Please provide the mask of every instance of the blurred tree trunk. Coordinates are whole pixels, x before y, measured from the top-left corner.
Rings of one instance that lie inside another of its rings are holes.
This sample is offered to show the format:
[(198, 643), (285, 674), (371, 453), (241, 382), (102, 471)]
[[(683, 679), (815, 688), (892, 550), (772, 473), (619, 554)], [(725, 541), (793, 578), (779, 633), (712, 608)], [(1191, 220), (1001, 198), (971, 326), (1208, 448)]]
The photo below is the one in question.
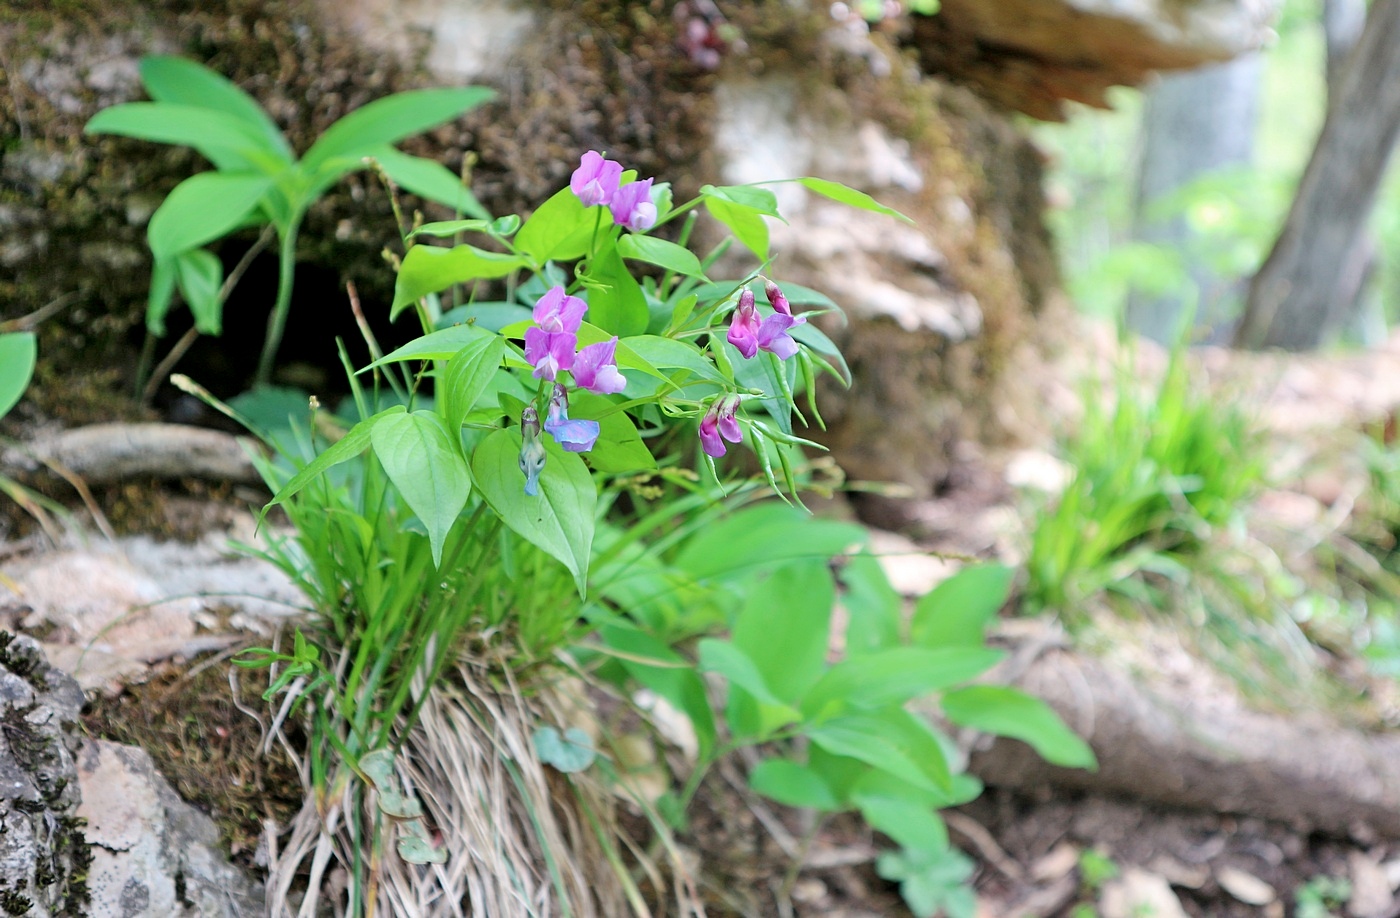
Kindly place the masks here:
[(1254, 348), (1269, 347), (1302, 350), (1316, 347), (1344, 320), (1346, 292), (1358, 290), (1366, 268), (1366, 246), (1360, 244), (1390, 154), (1400, 133), (1400, 0), (1376, 0), (1370, 11), (1361, 38), (1339, 72), (1330, 94), (1326, 120), (1278, 241), (1250, 286), (1246, 311), (1234, 341), (1237, 346)]
[[(1249, 54), (1230, 62), (1184, 73), (1163, 76), (1148, 94), (1143, 121), (1143, 151), (1138, 177), (1134, 235), (1138, 240), (1170, 246), (1182, 254), (1189, 281), (1196, 294), (1196, 325), (1213, 326), (1223, 317), (1215, 313), (1229, 282), (1198, 258), (1192, 258), (1188, 242), (1192, 233), (1184, 213), (1178, 212), (1161, 218), (1153, 214), (1154, 205), (1198, 178), (1219, 169), (1249, 164), (1252, 154), (1262, 62), (1258, 54)], [(1128, 328), (1164, 344), (1173, 341), (1179, 333), (1191, 298), (1188, 292), (1178, 289), (1156, 296), (1134, 291), (1127, 305)]]

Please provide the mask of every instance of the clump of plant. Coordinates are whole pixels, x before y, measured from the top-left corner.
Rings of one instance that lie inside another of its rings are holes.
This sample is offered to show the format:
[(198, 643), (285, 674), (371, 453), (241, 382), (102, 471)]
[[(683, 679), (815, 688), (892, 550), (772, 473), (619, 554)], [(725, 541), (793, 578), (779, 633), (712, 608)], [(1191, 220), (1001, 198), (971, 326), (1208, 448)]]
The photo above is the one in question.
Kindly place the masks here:
[[(176, 57), (154, 56), (140, 61), (141, 80), (152, 101), (122, 104), (102, 110), (85, 126), (88, 133), (105, 133), (192, 147), (215, 167), (178, 184), (152, 215), (146, 236), (155, 261), (146, 318), (150, 342), (165, 335), (165, 321), (177, 289), (194, 316), (194, 329), (164, 363), (170, 367), (193, 342), (195, 334), (221, 335), (223, 305), (242, 268), (225, 277), (221, 261), (205, 246), (241, 229), (262, 226), (274, 232), (279, 246), (279, 285), (255, 379), (258, 385), (269, 381), (292, 301), (298, 236), (305, 213), (333, 185), (347, 174), (375, 165), (402, 188), (467, 214), (485, 217), (485, 212), (461, 180), (438, 162), (399, 152), (393, 144), (442, 124), (489, 100), (494, 93), (482, 87), (428, 89), (400, 93), (365, 104), (330, 126), (299, 159), (266, 111), (232, 82), (197, 63)], [(249, 255), (256, 254), (271, 236), (267, 231)]]
[(1214, 540), (1239, 522), (1242, 510), (1263, 484), (1263, 442), (1246, 412), (1236, 404), (1216, 400), (1190, 377), (1183, 344), (1177, 344), (1160, 385), (1143, 388), (1128, 366), (1117, 370), (1112, 404), (1106, 408), (1098, 391), (1086, 391), (1084, 418), (1072, 435), (1062, 441), (1062, 451), (1075, 473), (1064, 490), (1035, 522), (1027, 564), (1026, 600), (1031, 609), (1051, 608), (1073, 615), (1088, 599), (1107, 590), (1144, 598), (1144, 573), (1176, 578), (1204, 561)]
[[(981, 631), (1005, 598), (1008, 570), (972, 571), (923, 600), (910, 625), (857, 527), (817, 522), (782, 502), (736, 510), (765, 491), (797, 495), (815, 482), (795, 426), (797, 392), (817, 424), (816, 376), (846, 374), (839, 352), (809, 318), (837, 307), (820, 294), (757, 273), (717, 280), (709, 272), (734, 241), (768, 264), (767, 217), (778, 217), (774, 193), (761, 186), (705, 186), (695, 199), (674, 205), (668, 188), (589, 151), (565, 187), (526, 218), (468, 219), (416, 227), (399, 268), (393, 312), (416, 316), (423, 335), (353, 371), (348, 427), (315, 410), (261, 467), (293, 529), (264, 551), (304, 589), (311, 608), (289, 644), (254, 651), (243, 663), (270, 667), (278, 730), (295, 717), (307, 730), (299, 754), (308, 802), (279, 847), (268, 885), (274, 914), (290, 914), (294, 888), (305, 882), (311, 910), (333, 871), (345, 881), (334, 906), (350, 914), (428, 914), (457, 906), (493, 916), (561, 913), (603, 915), (704, 911), (694, 877), (672, 838), (707, 767), (737, 747), (761, 745), (771, 752), (753, 775), (754, 788), (782, 802), (826, 812), (856, 810), (898, 844), (878, 865), (920, 914), (971, 915), (968, 862), (950, 848), (937, 810), (978, 794), (951, 741), (909, 705), (932, 699), (952, 723), (1023, 738), (1061, 765), (1091, 765), (1091, 753), (1043, 704), (1004, 687), (964, 684), (997, 662)], [(693, 756), (658, 795), (639, 779), (622, 736), (602, 723), (586, 689), (614, 688), (616, 703), (646, 723), (634, 699), (643, 686), (685, 716), (695, 739)], [(701, 207), (734, 237), (701, 257), (685, 246)], [(618, 795), (649, 818), (651, 845), (627, 837), (613, 815)], [(834, 183), (806, 177), (809, 191), (899, 218), (867, 196)], [(849, 615), (842, 661), (829, 661), (838, 578)], [(438, 247), (420, 240), (470, 236), (476, 241)], [(726, 687), (717, 701), (706, 672)], [(680, 243), (652, 233), (667, 226)]]

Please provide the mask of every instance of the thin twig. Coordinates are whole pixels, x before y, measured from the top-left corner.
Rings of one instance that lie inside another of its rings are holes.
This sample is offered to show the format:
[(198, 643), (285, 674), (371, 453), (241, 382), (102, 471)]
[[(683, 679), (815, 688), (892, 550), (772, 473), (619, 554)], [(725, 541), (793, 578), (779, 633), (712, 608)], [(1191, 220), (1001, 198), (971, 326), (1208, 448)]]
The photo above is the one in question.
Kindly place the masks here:
[(24, 331), (31, 330), (44, 321), (74, 302), (80, 296), (76, 290), (61, 295), (42, 307), (29, 314), (0, 322), (0, 332)]

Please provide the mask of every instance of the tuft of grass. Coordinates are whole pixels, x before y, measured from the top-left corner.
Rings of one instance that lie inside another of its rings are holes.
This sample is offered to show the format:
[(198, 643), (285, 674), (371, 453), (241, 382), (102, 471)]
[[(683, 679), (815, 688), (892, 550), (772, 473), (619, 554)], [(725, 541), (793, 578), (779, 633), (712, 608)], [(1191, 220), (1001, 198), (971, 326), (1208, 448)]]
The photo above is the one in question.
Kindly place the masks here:
[(1149, 601), (1153, 599), (1145, 574), (1178, 579), (1206, 554), (1218, 532), (1240, 527), (1241, 510), (1263, 485), (1263, 441), (1245, 411), (1235, 404), (1217, 402), (1192, 379), (1182, 345), (1176, 346), (1161, 384), (1145, 389), (1134, 379), (1131, 361), (1115, 373), (1116, 393), (1110, 408), (1092, 392), (1085, 398), (1086, 413), (1076, 433), (1061, 443), (1066, 458), (1076, 471), (1057, 502), (1045, 509), (1035, 526), (1027, 564), (1028, 580), (1024, 597), (1028, 610), (1054, 609), (1071, 617), (1090, 598), (1108, 589)]

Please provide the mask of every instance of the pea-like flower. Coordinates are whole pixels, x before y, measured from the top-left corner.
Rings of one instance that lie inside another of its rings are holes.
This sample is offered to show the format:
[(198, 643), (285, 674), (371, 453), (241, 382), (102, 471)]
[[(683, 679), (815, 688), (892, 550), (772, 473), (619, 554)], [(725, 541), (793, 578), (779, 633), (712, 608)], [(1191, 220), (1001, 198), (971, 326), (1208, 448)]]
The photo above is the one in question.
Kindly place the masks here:
[(541, 328), (535, 327), (525, 330), (525, 359), (534, 367), (533, 376), (538, 379), (555, 380), (560, 372), (573, 369), (577, 339), (576, 334), (565, 332), (551, 333)]
[(736, 420), (735, 413), (740, 401), (737, 395), (725, 395), (714, 400), (699, 424), (699, 435), (704, 452), (714, 458), (722, 457), (728, 452), (724, 440), (737, 444), (742, 441), (742, 432)]
[(600, 434), (600, 426), (597, 421), (584, 419), (569, 419), (568, 414), (568, 391), (561, 385), (556, 383), (551, 394), (550, 401), (543, 427), (546, 432), (550, 433), (563, 449), (572, 452), (585, 452), (593, 448)]
[(520, 468), (525, 477), (524, 493), (528, 496), (536, 496), (539, 492), (539, 479), (546, 462), (546, 450), (540, 438), (541, 428), (536, 408), (531, 405), (523, 409), (521, 418), (522, 446), (518, 462)]
[(807, 320), (805, 316), (794, 316), (786, 296), (776, 284), (770, 280), (765, 280), (765, 295), (777, 313), (793, 318), (793, 325), (804, 324)]
[(583, 154), (579, 167), (572, 173), (570, 185), (573, 192), (585, 206), (605, 205), (610, 201), (619, 188), (622, 169), (621, 164), (606, 159), (596, 151), (589, 151)]
[(576, 334), (580, 327), (583, 316), (587, 309), (587, 304), (581, 298), (567, 295), (563, 286), (556, 285), (539, 298), (533, 310), (533, 318), (537, 325), (548, 333), (566, 332)]
[(786, 311), (780, 309), (767, 317), (760, 320), (755, 305), (755, 296), (746, 286), (741, 293), (738, 305), (733, 314), (726, 339), (737, 348), (744, 358), (752, 359), (760, 349), (768, 351), (785, 360), (797, 353), (798, 345), (788, 333), (788, 329), (806, 320), (792, 317), (785, 297), (778, 291), (778, 297)]
[(610, 340), (589, 345), (579, 350), (574, 360), (571, 372), (574, 380), (578, 386), (601, 395), (615, 394), (623, 391), (626, 385), (626, 379), (618, 370), (615, 363), (615, 352), (618, 340), (617, 336), (613, 336)]
[(655, 204), (651, 201), (650, 192), (654, 179), (650, 178), (642, 181), (635, 181), (618, 189), (609, 202), (609, 206), (615, 223), (635, 231), (646, 231), (654, 226), (658, 216)]

